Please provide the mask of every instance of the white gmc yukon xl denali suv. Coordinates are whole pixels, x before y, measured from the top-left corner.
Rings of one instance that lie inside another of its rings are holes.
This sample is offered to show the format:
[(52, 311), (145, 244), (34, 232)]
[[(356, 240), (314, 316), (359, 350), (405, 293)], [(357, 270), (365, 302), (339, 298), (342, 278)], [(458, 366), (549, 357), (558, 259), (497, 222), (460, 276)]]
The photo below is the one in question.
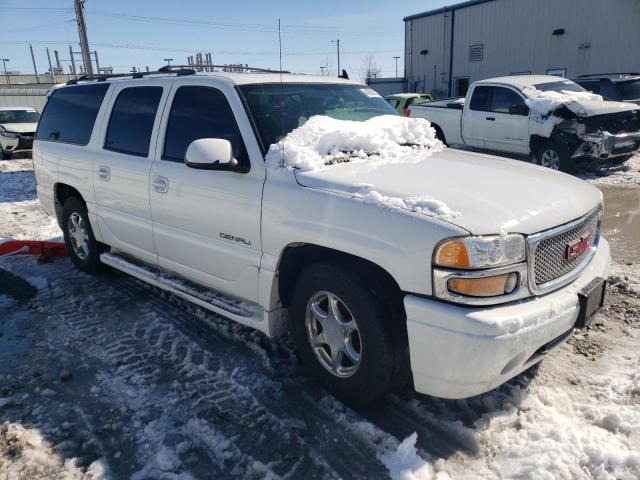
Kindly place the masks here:
[(38, 126), (33, 154), (39, 200), (46, 211), (58, 217), (72, 261), (81, 271), (94, 272), (104, 263), (272, 337), (290, 332), (304, 367), (341, 399), (358, 405), (412, 380), (417, 392), (447, 398), (462, 398), (489, 391), (533, 365), (585, 323), (601, 307), (610, 255), (608, 242), (599, 235), (603, 200), (599, 190), (571, 176), (517, 161), (445, 148), (425, 120), (400, 117), (375, 91), (349, 80), (271, 73), (178, 72), (82, 81), (52, 91)]

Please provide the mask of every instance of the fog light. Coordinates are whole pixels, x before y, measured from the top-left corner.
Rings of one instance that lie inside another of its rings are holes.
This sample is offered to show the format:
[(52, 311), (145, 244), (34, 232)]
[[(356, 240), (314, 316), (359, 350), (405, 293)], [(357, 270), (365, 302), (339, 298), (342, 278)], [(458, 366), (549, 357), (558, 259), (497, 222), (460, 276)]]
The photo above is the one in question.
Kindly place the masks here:
[(514, 272), (511, 273), (488, 277), (470, 278), (452, 278), (448, 280), (447, 287), (452, 292), (467, 296), (476, 297), (487, 297), (498, 296), (512, 293), (516, 288), (518, 284), (518, 274)]

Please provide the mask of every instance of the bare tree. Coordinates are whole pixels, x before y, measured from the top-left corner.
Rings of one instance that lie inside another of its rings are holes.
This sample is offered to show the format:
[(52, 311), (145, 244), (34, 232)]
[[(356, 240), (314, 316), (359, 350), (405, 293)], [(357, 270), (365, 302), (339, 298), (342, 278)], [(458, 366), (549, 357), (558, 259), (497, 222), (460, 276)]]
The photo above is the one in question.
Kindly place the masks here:
[(364, 59), (362, 65), (360, 69), (360, 78), (364, 81), (369, 78), (377, 78), (381, 73), (381, 69), (377, 66), (376, 62), (372, 55), (367, 55)]

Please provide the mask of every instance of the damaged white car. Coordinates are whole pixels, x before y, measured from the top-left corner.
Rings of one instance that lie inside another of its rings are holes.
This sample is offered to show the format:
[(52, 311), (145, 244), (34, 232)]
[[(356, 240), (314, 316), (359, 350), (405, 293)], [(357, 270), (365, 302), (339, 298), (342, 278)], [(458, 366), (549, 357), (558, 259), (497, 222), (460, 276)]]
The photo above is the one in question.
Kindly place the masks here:
[(631, 103), (606, 101), (599, 95), (591, 93), (572, 81), (554, 76), (523, 75), (493, 78), (476, 82), (471, 86), (464, 102), (447, 100), (411, 106), (410, 116), (427, 118), (433, 125), (440, 139), (448, 144), (463, 144), (471, 147), (506, 153), (529, 155), (535, 163), (558, 170), (573, 171), (578, 161), (586, 159), (610, 159), (617, 162), (624, 161), (640, 148), (640, 107)]
[(599, 235), (603, 196), (596, 188), (576, 178), (523, 162), (445, 148), (426, 120), (402, 117), (372, 89), (354, 82), (326, 77), (264, 73), (203, 73), (182, 69), (113, 79), (100, 77), (60, 88), (50, 95), (37, 131), (33, 155), (39, 199), (46, 211), (58, 218), (72, 262), (83, 271), (94, 272), (104, 263), (271, 337), (290, 332), (305, 367), (342, 400), (361, 404), (411, 381), (418, 392), (449, 398), (469, 397), (492, 389), (536, 363), (588, 321), (602, 305), (610, 254), (608, 242)]

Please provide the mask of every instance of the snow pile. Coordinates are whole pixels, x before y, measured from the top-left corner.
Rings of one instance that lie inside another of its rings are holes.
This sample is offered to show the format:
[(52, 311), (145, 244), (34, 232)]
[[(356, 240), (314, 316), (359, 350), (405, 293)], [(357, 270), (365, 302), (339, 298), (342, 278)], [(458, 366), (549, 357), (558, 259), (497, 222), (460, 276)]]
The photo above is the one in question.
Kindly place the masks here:
[(412, 118), (390, 115), (376, 116), (363, 122), (334, 119), (326, 116), (313, 116), (305, 124), (289, 133), (283, 140), (271, 145), (266, 156), (266, 162), (269, 168), (293, 168), (305, 171), (322, 169), (331, 164), (355, 160), (366, 160), (376, 156), (385, 162), (396, 162), (410, 159), (415, 162), (415, 156), (423, 156), (443, 147), (442, 143), (436, 139), (434, 130), (426, 119)]
[(543, 91), (539, 90), (534, 86), (528, 86), (523, 89), (523, 93), (526, 95), (525, 103), (533, 112), (544, 117), (554, 110), (564, 105), (576, 114), (580, 116), (586, 116), (587, 114), (580, 102), (589, 101), (603, 101), (603, 97), (599, 95), (589, 92), (577, 92), (564, 90), (560, 92), (552, 91)]
[(74, 459), (62, 459), (49, 445), (38, 430), (26, 428), (19, 424), (6, 422), (0, 426), (0, 479), (37, 479), (60, 478), (72, 480), (107, 479), (108, 473), (103, 461), (99, 460), (91, 464), (85, 472), (77, 466)]
[(355, 196), (362, 199), (366, 202), (392, 208), (405, 209), (444, 220), (452, 220), (461, 216), (461, 213), (453, 210), (442, 201), (429, 197), (413, 197), (403, 198), (386, 196), (374, 190), (372, 185), (362, 185), (360, 190)]
[(446, 472), (435, 472), (431, 464), (422, 459), (418, 454), (416, 447), (417, 435), (415, 432), (401, 442), (396, 450), (383, 453), (378, 457), (389, 471), (390, 477), (394, 480), (447, 480), (451, 478)]

